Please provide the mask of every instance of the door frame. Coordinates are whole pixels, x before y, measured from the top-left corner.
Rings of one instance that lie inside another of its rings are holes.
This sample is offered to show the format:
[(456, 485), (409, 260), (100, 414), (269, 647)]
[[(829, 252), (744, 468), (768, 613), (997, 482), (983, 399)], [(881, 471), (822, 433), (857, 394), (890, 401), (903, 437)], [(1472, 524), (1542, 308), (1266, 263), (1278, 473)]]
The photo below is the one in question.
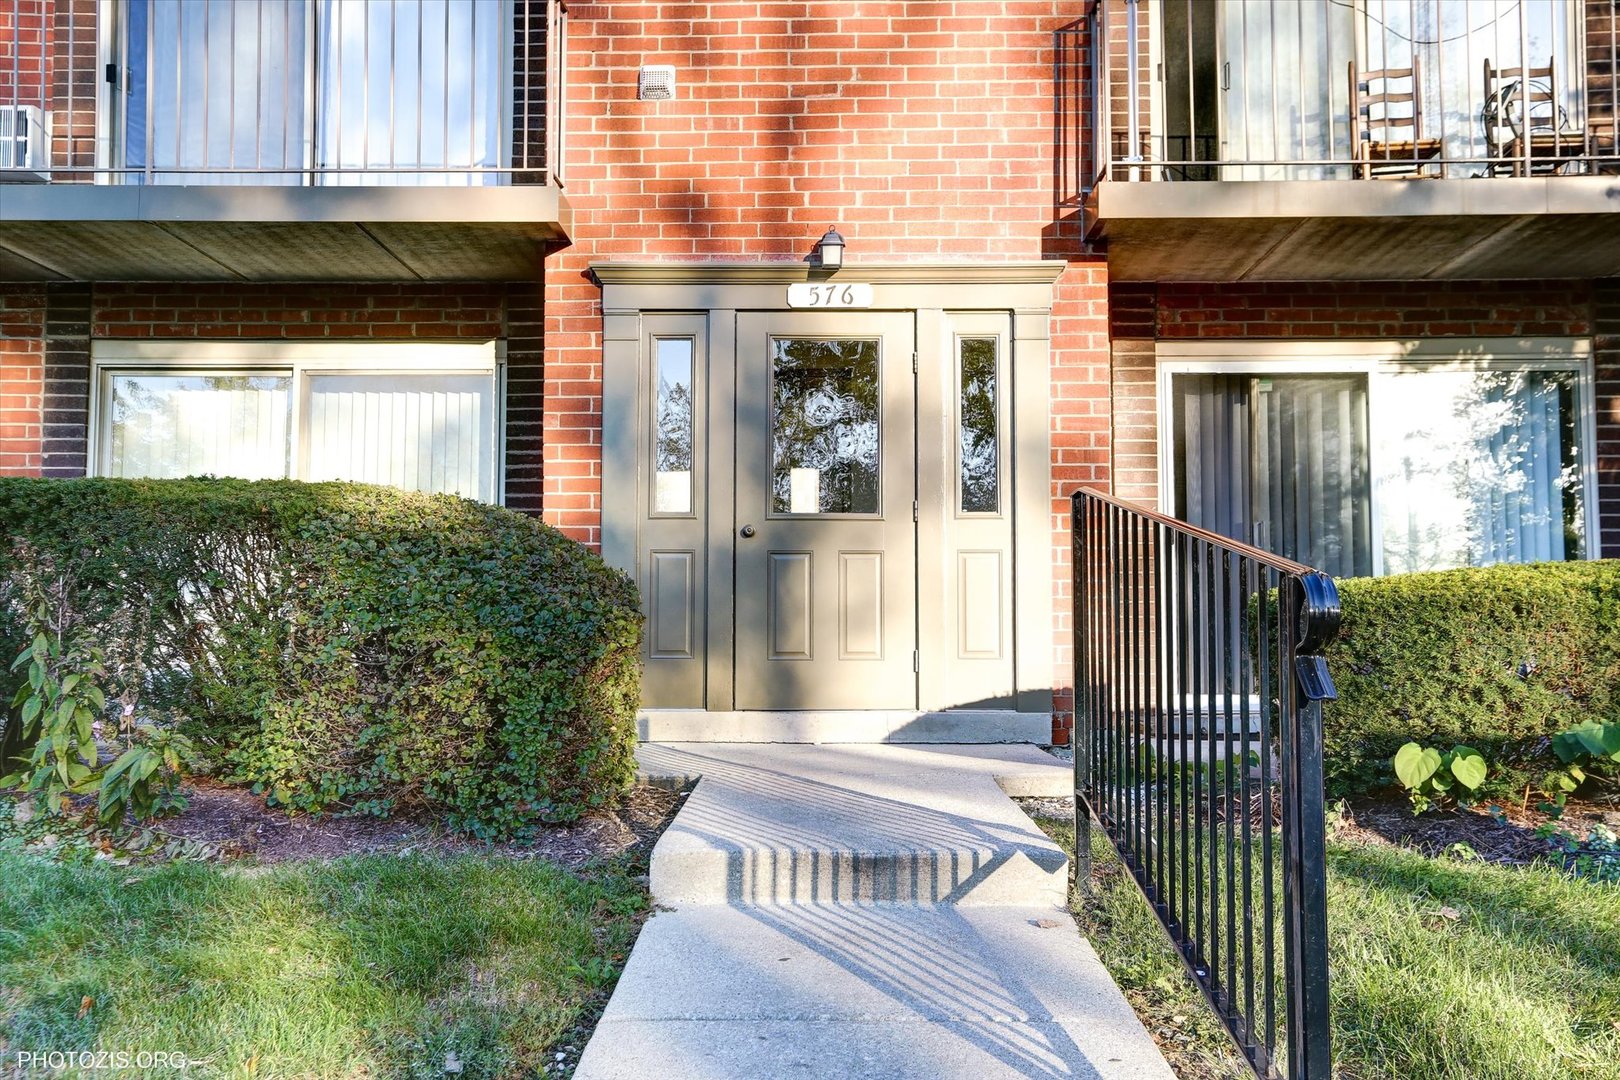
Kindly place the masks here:
[[(974, 319), (997, 314), (1005, 324), (1012, 429), (1007, 444), (1012, 566), (1008, 568), (1010, 681), (1004, 708), (962, 708), (928, 697), (950, 659), (943, 584), (955, 561), (944, 547), (917, 546), (920, 685), (924, 693), (915, 716), (978, 716), (1004, 712), (1029, 718), (1022, 731), (1049, 724), (1056, 674), (1054, 668), (1052, 473), (1050, 449), (1050, 328), (1053, 286), (1068, 264), (1043, 261), (1014, 263), (850, 264), (835, 279), (873, 284), (872, 312), (904, 312), (915, 316), (919, 416), (954, 408), (945, 393), (945, 370), (955, 371), (953, 345), (956, 335), (982, 332)], [(603, 262), (589, 268), (603, 295), (602, 555), (641, 582), (644, 533), (638, 492), (645, 479), (644, 373), (651, 329), (676, 320), (699, 320), (706, 334), (710, 396), (736, 355), (736, 316), (739, 311), (787, 311), (786, 286), (829, 276), (803, 263), (687, 263)], [(710, 581), (727, 587), (705, 589), (710, 601), (702, 630), (701, 693), (669, 708), (735, 716), (731, 545), (738, 524), (715, 493), (703, 529), (705, 550), (698, 562)], [(945, 520), (955, 495), (954, 457), (918, 446), (918, 512)], [(708, 462), (735, 459), (734, 418), (713, 416), (704, 443)], [(881, 726), (895, 727), (886, 711)]]

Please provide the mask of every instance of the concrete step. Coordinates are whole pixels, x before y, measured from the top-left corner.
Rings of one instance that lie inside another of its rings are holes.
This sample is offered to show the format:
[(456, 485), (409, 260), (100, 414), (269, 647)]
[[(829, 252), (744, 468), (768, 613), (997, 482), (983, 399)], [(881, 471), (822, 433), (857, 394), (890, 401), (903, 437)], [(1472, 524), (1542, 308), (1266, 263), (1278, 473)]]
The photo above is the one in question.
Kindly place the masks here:
[(1132, 1009), (1066, 913), (1068, 859), (1007, 796), (1061, 797), (1072, 793), (1071, 767), (1029, 746), (973, 746), (645, 744), (638, 752), (648, 778), (696, 785), (652, 853), (651, 888), (660, 910), (648, 921), (574, 1075), (580, 1080), (681, 1077), (685, 1080), (752, 1080), (763, 1077), (975, 1079), (991, 1077), (1088, 1077), (1097, 1080), (1174, 1080)]
[(703, 906), (657, 914), (649, 921), (575, 1075), (578, 1080), (661, 1077), (707, 1080), (765, 1077), (1096, 1077), (1171, 1080), (1172, 1075), (1136, 1016), (1067, 914), (1050, 906), (797, 905)]
[(655, 848), (651, 863), (651, 892), (664, 905), (739, 903), (766, 904), (857, 902), (1062, 904), (1067, 892), (1068, 858), (1004, 794), (1008, 788), (1018, 795), (1065, 795), (1073, 789), (1068, 767), (1031, 747), (939, 748), (669, 744), (642, 747), (643, 773), (658, 778), (702, 778)]

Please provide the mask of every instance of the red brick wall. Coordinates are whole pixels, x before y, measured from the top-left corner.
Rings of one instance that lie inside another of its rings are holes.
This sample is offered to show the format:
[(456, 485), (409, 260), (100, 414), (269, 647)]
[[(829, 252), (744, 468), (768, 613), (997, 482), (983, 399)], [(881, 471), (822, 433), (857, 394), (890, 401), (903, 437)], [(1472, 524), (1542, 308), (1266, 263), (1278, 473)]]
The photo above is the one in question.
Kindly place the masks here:
[(0, 297), (0, 475), (38, 475), (42, 464), (41, 445), (41, 414), (44, 374), (44, 356), (45, 288), (39, 287), (12, 289)]
[(49, 59), (54, 31), (54, 0), (13, 0), (0, 6), (0, 103), (46, 105), (50, 66)]
[(93, 337), (202, 339), (213, 338), (264, 339), (490, 339), (502, 335), (503, 284), (342, 284), (142, 283), (138, 284), (100, 284), (95, 287), (92, 332)]
[(1163, 339), (1226, 338), (1382, 338), (1460, 336), (1579, 335), (1590, 333), (1591, 282), (1551, 281), (1506, 281), (1267, 283), (1175, 283), (1156, 286), (1156, 332)]
[(1595, 283), (1595, 301), (1593, 314), (1599, 520), (1603, 544), (1601, 555), (1607, 558), (1620, 558), (1620, 280), (1609, 279)]
[[(548, 349), (545, 468), (546, 519), (588, 544), (600, 543), (601, 321), (598, 292), (585, 273), (594, 260), (800, 260), (830, 224), (847, 237), (846, 261), (1014, 260), (1079, 249), (1069, 223), (1055, 223), (1053, 95), (1054, 33), (1081, 18), (1084, 2), (658, 3), (571, 3), (565, 180), (573, 212), (573, 246), (547, 260), (546, 323)], [(1057, 284), (1052, 340), (1056, 378), (1052, 397), (1054, 561), (1067, 579), (1067, 515), (1058, 497), (1079, 482), (1107, 483), (1108, 455), (1105, 277), (1100, 263), (1073, 266)], [(672, 101), (636, 101), (636, 71), (642, 63), (672, 64), (678, 72)], [(1066, 620), (1054, 630), (1062, 652), (1055, 685), (1068, 686)]]

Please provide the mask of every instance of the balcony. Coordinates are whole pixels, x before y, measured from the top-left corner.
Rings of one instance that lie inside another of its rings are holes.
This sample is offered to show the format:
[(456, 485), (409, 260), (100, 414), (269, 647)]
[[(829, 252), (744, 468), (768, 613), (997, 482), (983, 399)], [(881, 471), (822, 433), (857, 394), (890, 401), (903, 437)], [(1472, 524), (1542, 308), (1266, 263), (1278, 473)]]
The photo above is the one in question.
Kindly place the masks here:
[(1620, 12), (1611, 0), (1355, 0), (1096, 0), (1081, 29), (1087, 128), (1075, 151), (1087, 240), (1108, 252), (1111, 277), (1121, 280), (1208, 280), (1578, 278), (1620, 275), (1620, 111), (1616, 109), (1616, 74), (1620, 69)]
[(564, 15), (558, 0), (42, 0), (16, 0), (0, 16), (0, 280), (509, 280), (535, 277), (546, 246), (567, 239), (568, 211), (560, 176)]

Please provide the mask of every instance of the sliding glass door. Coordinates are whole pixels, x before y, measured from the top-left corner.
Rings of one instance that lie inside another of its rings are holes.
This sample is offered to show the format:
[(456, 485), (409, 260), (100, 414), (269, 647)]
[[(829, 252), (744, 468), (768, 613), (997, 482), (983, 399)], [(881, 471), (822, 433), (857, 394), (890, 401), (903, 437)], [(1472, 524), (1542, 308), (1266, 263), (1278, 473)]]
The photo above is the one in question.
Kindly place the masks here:
[(1175, 513), (1184, 520), (1341, 576), (1361, 576), (1373, 573), (1370, 482), (1368, 468), (1368, 395), (1365, 375), (1261, 375), (1216, 373), (1179, 375), (1174, 380), (1174, 428), (1177, 462)]
[(1588, 547), (1588, 376), (1579, 365), (1563, 363), (1422, 364), (1397, 359), (1361, 361), (1353, 371), (1287, 371), (1285, 362), (1171, 370), (1164, 384), (1168, 508), (1186, 521), (1343, 577), (1505, 563), (1586, 558)]

